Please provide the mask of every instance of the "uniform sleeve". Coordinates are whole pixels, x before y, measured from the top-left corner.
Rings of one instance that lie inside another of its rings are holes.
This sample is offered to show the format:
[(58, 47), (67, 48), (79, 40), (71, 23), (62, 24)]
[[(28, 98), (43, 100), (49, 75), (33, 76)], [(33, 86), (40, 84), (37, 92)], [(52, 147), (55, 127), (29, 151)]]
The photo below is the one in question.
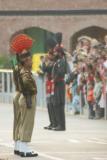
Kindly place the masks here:
[(37, 91), (35, 79), (34, 81), (33, 77), (31, 73), (26, 71), (26, 72), (22, 74), (22, 78), (24, 89), (24, 91), (25, 93), (36, 94)]
[(45, 72), (50, 73), (52, 70), (53, 65), (54, 64), (50, 63), (49, 64), (43, 63), (41, 69), (42, 67), (42, 71)]
[(66, 70), (65, 62), (62, 58), (58, 63), (55, 64), (53, 71), (53, 76), (54, 80), (61, 78), (64, 78)]
[(13, 70), (13, 78), (16, 90), (17, 91), (19, 91), (20, 90), (19, 85), (18, 70), (18, 67), (16, 65), (15, 68)]

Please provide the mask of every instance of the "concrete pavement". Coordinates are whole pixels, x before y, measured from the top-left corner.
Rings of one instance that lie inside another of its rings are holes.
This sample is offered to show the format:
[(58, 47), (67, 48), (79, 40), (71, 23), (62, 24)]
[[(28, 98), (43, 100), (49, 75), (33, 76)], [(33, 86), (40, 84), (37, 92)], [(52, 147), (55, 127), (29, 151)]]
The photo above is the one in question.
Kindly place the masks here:
[[(33, 159), (42, 160), (94, 160), (107, 160), (107, 123), (104, 119), (98, 120), (88, 120), (86, 114), (82, 116), (72, 116), (68, 114), (66, 116), (67, 131), (52, 131), (44, 130), (43, 127), (47, 125), (48, 125), (48, 118), (47, 111), (41, 108), (42, 109), (37, 109), (35, 120), (35, 125), (31, 145), (30, 143), (31, 148), (38, 152), (39, 156), (36, 158), (26, 158), (28, 159), (35, 160)], [(25, 158), (21, 158), (18, 156), (13, 155), (13, 150), (12, 131), (13, 117), (12, 104), (0, 104), (0, 160), (14, 160), (27, 159)]]

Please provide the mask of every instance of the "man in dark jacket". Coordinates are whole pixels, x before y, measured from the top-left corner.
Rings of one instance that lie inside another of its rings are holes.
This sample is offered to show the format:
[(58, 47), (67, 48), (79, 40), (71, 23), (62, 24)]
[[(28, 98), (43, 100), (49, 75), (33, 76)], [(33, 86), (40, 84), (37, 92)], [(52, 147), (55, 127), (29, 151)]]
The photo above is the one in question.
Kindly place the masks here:
[(48, 126), (44, 127), (44, 129), (48, 129), (50, 130), (54, 128), (55, 126), (56, 128), (56, 119), (53, 106), (53, 92), (54, 88), (53, 87), (54, 83), (53, 85), (52, 75), (52, 71), (54, 63), (54, 60), (53, 49), (49, 49), (48, 55), (46, 57), (42, 65), (42, 69), (45, 74), (46, 72), (46, 99), (48, 112), (50, 124)]
[(52, 73), (52, 77), (54, 82), (54, 107), (57, 123), (57, 127), (54, 128), (55, 131), (64, 131), (65, 129), (65, 110), (64, 112), (65, 106), (65, 83), (64, 79), (66, 72), (66, 60), (64, 54), (64, 50), (59, 44), (55, 49), (55, 50), (54, 54), (56, 59), (53, 69)]

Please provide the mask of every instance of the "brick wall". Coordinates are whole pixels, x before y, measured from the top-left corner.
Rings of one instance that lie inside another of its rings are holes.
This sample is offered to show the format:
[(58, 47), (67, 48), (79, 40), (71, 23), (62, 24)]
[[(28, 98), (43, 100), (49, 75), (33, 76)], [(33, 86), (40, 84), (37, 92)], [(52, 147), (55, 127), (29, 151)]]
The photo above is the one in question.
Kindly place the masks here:
[[(40, 27), (44, 29), (49, 30), (53, 32), (59, 32), (59, 31), (63, 33), (63, 42), (66, 48), (69, 50), (70, 46), (70, 39), (73, 34), (84, 28), (92, 26), (98, 26), (107, 29), (107, 17), (106, 15), (102, 15), (98, 16), (99, 15), (83, 16), (71, 16), (73, 15), (69, 16), (65, 15), (67, 16), (22, 16), (14, 17), (16, 16), (11, 17), (7, 16), (3, 17), (4, 16), (0, 16), (0, 54), (2, 53), (4, 54), (9, 52), (9, 40), (12, 35), (13, 34), (17, 31), (34, 26), (36, 27)], [(65, 9), (79, 9), (86, 8), (90, 9), (91, 8), (96, 9), (100, 9), (107, 8), (107, 1), (105, 0), (55, 0), (8, 0), (10, 1), (4, 0), (0, 0), (0, 10), (45, 10), (50, 9), (48, 10), (54, 9), (58, 10)]]
[(29, 9), (29, 10), (33, 9), (37, 10), (38, 8), (38, 10), (47, 9), (72, 9), (89, 8), (93, 8), (93, 9), (97, 8), (101, 9), (102, 7), (102, 9), (107, 8), (107, 1), (105, 0), (0, 0), (0, 10), (9, 10), (13, 9), (16, 10), (21, 9), (21, 10), (25, 9)]
[(31, 27), (40, 27), (47, 30), (54, 32), (59, 32), (59, 31), (63, 33), (63, 41), (65, 48), (70, 49), (70, 39), (74, 34), (82, 29), (92, 26), (98, 26), (107, 29), (107, 16), (101, 15), (100, 16), (96, 15), (96, 16), (57, 16), (42, 16), (30, 17), (32, 16), (26, 17), (0, 17), (0, 31), (1, 29), (0, 36), (0, 53), (8, 53), (9, 51), (9, 40), (14, 33), (20, 30)]

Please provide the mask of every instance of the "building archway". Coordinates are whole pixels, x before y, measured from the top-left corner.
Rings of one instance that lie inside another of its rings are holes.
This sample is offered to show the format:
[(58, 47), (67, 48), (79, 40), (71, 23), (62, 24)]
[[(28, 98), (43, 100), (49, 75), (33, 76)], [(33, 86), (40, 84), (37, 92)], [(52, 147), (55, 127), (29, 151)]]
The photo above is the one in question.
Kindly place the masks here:
[[(40, 57), (47, 53), (48, 51), (48, 47), (47, 40), (52, 37), (53, 39), (55, 36), (55, 34), (54, 33), (44, 29), (37, 27), (31, 27), (27, 28), (17, 31), (11, 36), (10, 41), (11, 43), (12, 37), (13, 39), (15, 35), (16, 37), (16, 35), (21, 33), (29, 35), (33, 40), (33, 45), (31, 49), (30, 50), (30, 51), (32, 55), (32, 59), (33, 63), (32, 68), (34, 71), (38, 71), (39, 69), (40, 61)], [(12, 61), (14, 65), (17, 63), (16, 56), (12, 56)]]
[(70, 46), (71, 54), (74, 49), (75, 49), (78, 37), (85, 35), (90, 37), (93, 38), (94, 38), (103, 43), (104, 43), (104, 37), (107, 33), (107, 29), (96, 26), (92, 26), (85, 28), (73, 34), (73, 35), (70, 39)]
[(54, 33), (47, 30), (43, 29), (39, 27), (31, 27), (27, 28), (20, 30), (16, 32), (11, 36), (10, 40), (11, 42), (11, 39), (15, 36), (20, 33), (23, 33), (28, 35), (34, 40), (33, 45), (31, 49), (32, 54), (41, 53), (47, 53), (48, 49), (48, 47), (47, 42), (46, 44), (48, 38), (53, 37), (54, 37), (55, 34)]

